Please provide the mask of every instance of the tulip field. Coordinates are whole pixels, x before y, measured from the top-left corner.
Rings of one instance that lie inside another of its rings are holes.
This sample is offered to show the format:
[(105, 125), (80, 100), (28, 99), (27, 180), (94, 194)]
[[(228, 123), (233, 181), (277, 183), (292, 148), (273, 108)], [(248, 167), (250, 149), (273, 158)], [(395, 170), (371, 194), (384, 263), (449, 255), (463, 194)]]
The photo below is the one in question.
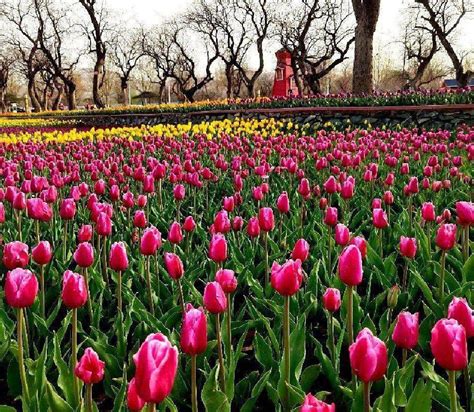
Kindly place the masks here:
[(474, 284), (473, 225), (474, 127), (461, 126), (454, 130), (333, 128), (329, 125), (313, 132), (285, 120), (238, 118), (204, 123), (80, 130), (66, 124), (0, 126), (0, 412), (141, 411), (381, 411), (474, 411)]

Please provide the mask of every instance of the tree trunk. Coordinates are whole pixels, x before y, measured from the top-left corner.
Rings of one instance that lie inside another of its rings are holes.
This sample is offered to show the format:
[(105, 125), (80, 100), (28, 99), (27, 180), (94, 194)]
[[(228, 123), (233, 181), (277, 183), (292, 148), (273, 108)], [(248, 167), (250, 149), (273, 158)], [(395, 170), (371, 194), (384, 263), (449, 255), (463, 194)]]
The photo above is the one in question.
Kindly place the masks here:
[(247, 94), (249, 98), (253, 98), (256, 97), (255, 94), (255, 80), (249, 80), (247, 83), (246, 87), (247, 89)]
[(35, 89), (34, 78), (29, 78), (28, 81), (28, 87), (27, 85), (28, 95), (30, 99), (31, 103), (31, 104), (35, 112), (40, 112), (41, 110), (41, 106), (39, 102), (36, 97)]
[(227, 63), (225, 68), (226, 84), (226, 88), (227, 86), (226, 92), (226, 96), (228, 99), (232, 98), (233, 83), (232, 72), (232, 66), (228, 64)]
[(130, 105), (129, 97), (128, 82), (127, 78), (122, 76), (120, 79), (122, 97), (123, 99), (123, 104), (127, 106)]
[(304, 94), (304, 88), (300, 78), (299, 73), (298, 67), (296, 61), (296, 57), (292, 55), (291, 64), (295, 81), (298, 91), (299, 96), (303, 96)]
[(101, 82), (100, 78), (104, 76), (105, 55), (98, 57), (94, 66), (93, 83), (93, 100), (95, 105), (99, 108), (103, 108), (104, 104), (102, 99), (100, 95), (100, 90)]
[(353, 67), (353, 93), (361, 94), (362, 93), (371, 93), (373, 90), (373, 39), (374, 33), (369, 26), (368, 22), (364, 19), (363, 19), (357, 23), (355, 34), (355, 53)]
[(6, 95), (6, 88), (3, 88), (3, 86), (0, 90), (0, 112), (2, 113), (7, 111), (7, 107), (5, 99)]
[(69, 82), (66, 86), (66, 92), (67, 96), (68, 108), (70, 110), (75, 110), (76, 108), (76, 98), (75, 94), (76, 90), (76, 86), (73, 82)]

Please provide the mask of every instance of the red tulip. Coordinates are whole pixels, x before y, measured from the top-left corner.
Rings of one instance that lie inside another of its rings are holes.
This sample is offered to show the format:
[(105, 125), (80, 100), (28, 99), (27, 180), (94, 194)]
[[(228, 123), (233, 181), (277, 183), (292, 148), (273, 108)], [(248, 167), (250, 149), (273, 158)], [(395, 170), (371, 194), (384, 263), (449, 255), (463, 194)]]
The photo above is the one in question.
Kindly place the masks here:
[(457, 230), (456, 225), (444, 223), (439, 228), (437, 232), (436, 241), (437, 246), (441, 249), (446, 251), (451, 249), (454, 247), (456, 240), (456, 232)]
[(380, 208), (377, 208), (373, 209), (373, 224), (375, 228), (382, 229), (388, 227), (388, 220), (386, 212), (382, 209)]
[(222, 288), (220, 284), (216, 281), (210, 282), (206, 285), (203, 298), (205, 307), (210, 313), (215, 314), (223, 313), (227, 307), (227, 299), (225, 293)]
[(140, 245), (140, 253), (143, 255), (150, 256), (155, 254), (157, 250), (161, 247), (162, 243), (161, 234), (158, 229), (154, 227), (150, 227), (145, 230), (141, 238)]
[(347, 180), (342, 183), (341, 190), (341, 197), (346, 200), (353, 198), (355, 186), (354, 182), (350, 180)]
[(19, 268), (17, 268), (7, 272), (4, 291), (6, 300), (8, 305), (15, 308), (24, 308), (32, 306), (38, 293), (38, 282), (36, 277), (31, 271)]
[(384, 194), (383, 199), (385, 204), (388, 205), (392, 205), (394, 202), (394, 197), (391, 191), (386, 191)]
[(216, 232), (220, 233), (224, 233), (224, 234), (229, 232), (231, 228), (231, 223), (226, 210), (220, 210), (216, 215), (214, 221), (214, 227)]
[(142, 229), (146, 227), (147, 225), (147, 221), (146, 217), (145, 212), (141, 210), (137, 210), (134, 215), (133, 219), (133, 223), (134, 227), (136, 227)]
[(243, 228), (244, 222), (242, 217), (240, 216), (235, 216), (232, 222), (232, 229), (235, 231), (239, 231)]
[(418, 342), (419, 330), (419, 313), (412, 314), (409, 312), (401, 312), (398, 316), (392, 335), (392, 339), (397, 347), (405, 349), (412, 349), (416, 346)]
[(302, 265), (300, 260), (289, 260), (282, 265), (281, 265), (276, 262), (273, 263), (271, 270), (271, 285), (281, 296), (292, 296), (300, 289), (303, 278), (302, 271)]
[(183, 264), (179, 256), (173, 253), (167, 253), (167, 251), (164, 255), (164, 260), (166, 269), (171, 278), (175, 279), (176, 280), (180, 279), (183, 275), (184, 273), (184, 269)]
[(226, 211), (230, 213), (231, 212), (234, 210), (235, 204), (234, 197), (230, 196), (231, 197), (224, 197), (223, 202), (223, 207)]
[(308, 179), (304, 178), (300, 181), (298, 188), (298, 193), (306, 200), (310, 197), (311, 193), (311, 189), (310, 186)]
[(274, 228), (275, 224), (273, 211), (272, 209), (267, 207), (264, 207), (259, 209), (258, 217), (260, 229), (266, 232), (272, 231)]
[(365, 259), (367, 255), (367, 243), (365, 239), (361, 236), (356, 236), (351, 239), (349, 243), (352, 245), (354, 245), (358, 248), (361, 253), (363, 259)]
[(225, 238), (222, 234), (218, 233), (213, 235), (209, 247), (209, 258), (215, 262), (220, 263), (224, 262), (227, 258), (227, 242)]
[(28, 246), (24, 243), (18, 241), (14, 241), (9, 243), (5, 245), (3, 252), (3, 258), (2, 260), (5, 267), (10, 270), (17, 268), (24, 268), (28, 265), (29, 259), (29, 255)]
[(189, 233), (195, 230), (196, 226), (196, 224), (192, 216), (187, 216), (184, 221), (183, 225), (183, 229), (187, 232)]
[(173, 195), (176, 201), (182, 201), (185, 197), (185, 189), (184, 185), (180, 184), (177, 185), (173, 187)]
[(109, 256), (109, 265), (111, 269), (117, 272), (124, 272), (128, 267), (128, 259), (127, 254), (126, 247), (124, 242), (116, 242), (111, 245)]
[(463, 226), (470, 226), (474, 225), (474, 203), (470, 202), (462, 201), (456, 203), (456, 211), (458, 218), (459, 224)]
[(50, 206), (40, 198), (31, 198), (27, 200), (27, 213), (30, 218), (37, 220), (46, 222), (51, 220), (52, 216), (52, 210)]
[(50, 243), (47, 241), (40, 241), (37, 246), (32, 249), (32, 257), (33, 261), (39, 265), (46, 265), (51, 261), (52, 257), (52, 251)]
[(307, 394), (305, 397), (304, 402), (300, 407), (299, 412), (336, 412), (336, 408), (334, 403), (328, 404), (324, 402), (319, 400), (311, 394)]
[(111, 219), (108, 214), (104, 212), (100, 212), (97, 219), (96, 224), (96, 230), (98, 235), (101, 236), (110, 236), (112, 231), (112, 224)]
[(237, 279), (236, 279), (234, 271), (229, 269), (220, 269), (216, 272), (215, 281), (216, 281), (220, 284), (222, 288), (225, 293), (232, 293), (236, 290), (237, 286)]
[(132, 412), (140, 412), (143, 408), (144, 407), (146, 402), (138, 395), (136, 387), (136, 382), (134, 377), (130, 382), (127, 389), (127, 405), (128, 409)]
[(334, 288), (327, 288), (324, 294), (322, 299), (324, 308), (329, 311), (332, 312), (338, 311), (341, 305), (341, 297), (340, 292), (338, 289)]
[(433, 203), (429, 202), (424, 202), (421, 209), (421, 213), (423, 220), (424, 220), (428, 222), (434, 221), (436, 217), (435, 209)]
[(101, 361), (98, 355), (92, 348), (88, 347), (79, 361), (76, 365), (74, 371), (75, 375), (82, 381), (86, 384), (96, 384), (103, 380), (105, 368), (105, 363)]
[(361, 283), (363, 278), (362, 257), (361, 253), (358, 247), (354, 245), (350, 245), (344, 249), (339, 258), (339, 276), (342, 282), (349, 286), (356, 286)]
[(177, 371), (178, 361), (178, 351), (176, 347), (171, 345), (168, 339), (160, 333), (156, 333), (148, 336), (137, 352), (133, 357), (135, 365), (135, 384), (138, 396), (145, 402), (159, 404), (171, 393), (174, 383)]
[(173, 244), (179, 244), (183, 239), (183, 237), (180, 224), (176, 221), (171, 224), (170, 229), (168, 235), (168, 241), (172, 243)]
[(78, 266), (84, 268), (90, 267), (94, 261), (94, 248), (90, 243), (86, 242), (81, 242), (77, 247), (74, 253), (73, 257)]
[(184, 315), (181, 333), (180, 345), (183, 352), (191, 356), (197, 355), (203, 353), (207, 347), (207, 320), (206, 315), (201, 307), (196, 309), (189, 302), (186, 306), (186, 312)]
[(352, 369), (359, 379), (366, 383), (376, 381), (383, 377), (387, 369), (388, 358), (387, 353), (387, 349), (385, 343), (373, 335), (369, 328), (364, 328), (358, 335), (354, 343), (351, 344), (349, 348), (350, 362)]
[[(19, 192), (15, 195), (12, 206), (16, 210), (24, 210), (27, 206), (26, 197), (24, 193), (20, 192)], [(31, 213), (28, 213), (29, 216), (32, 217), (32, 211), (29, 212)]]
[(336, 225), (335, 230), (335, 238), (336, 244), (340, 245), (341, 246), (345, 246), (349, 243), (350, 237), (350, 233), (348, 228), (343, 224), (338, 224)]
[(453, 298), (448, 308), (448, 318), (457, 320), (465, 329), (467, 338), (474, 337), (474, 313), (466, 300), (467, 299), (454, 297)]
[(257, 217), (252, 217), (251, 219), (250, 217), (247, 227), (247, 232), (250, 237), (255, 238), (259, 236), (260, 234), (260, 228), (259, 224), (258, 219)]
[(335, 207), (328, 207), (325, 214), (324, 221), (325, 224), (332, 227), (336, 226), (338, 219), (338, 209)]
[(88, 293), (83, 276), (80, 275), (69, 270), (66, 270), (63, 275), (63, 280), (62, 293), (61, 297), (65, 306), (70, 309), (75, 309), (84, 306), (87, 301)]
[(293, 249), (291, 256), (292, 259), (295, 260), (299, 259), (301, 262), (305, 262), (308, 259), (309, 255), (310, 247), (308, 242), (304, 239), (298, 239)]
[(331, 175), (324, 184), (324, 189), (327, 193), (332, 194), (336, 192), (337, 192), (337, 182), (334, 176)]
[(73, 198), (66, 198), (68, 199), (64, 199), (61, 203), (59, 212), (60, 216), (63, 220), (73, 220), (76, 213), (76, 204)]
[(0, 224), (6, 223), (5, 222), (5, 210), (4, 205), (1, 201), (0, 204)]
[(399, 246), (401, 255), (407, 258), (412, 259), (415, 257), (417, 250), (417, 243), (416, 238), (412, 238), (403, 236), (401, 236)]
[(93, 231), (92, 230), (92, 226), (90, 225), (82, 225), (78, 233), (78, 241), (82, 243), (83, 242), (89, 242), (92, 238)]
[(443, 368), (450, 371), (456, 371), (464, 369), (467, 365), (468, 361), (467, 345), (466, 330), (456, 319), (441, 319), (436, 323), (431, 332), (431, 349), (437, 363)]
[(287, 192), (282, 192), (278, 198), (277, 201), (277, 207), (280, 213), (285, 214), (289, 212), (290, 208), (289, 200)]

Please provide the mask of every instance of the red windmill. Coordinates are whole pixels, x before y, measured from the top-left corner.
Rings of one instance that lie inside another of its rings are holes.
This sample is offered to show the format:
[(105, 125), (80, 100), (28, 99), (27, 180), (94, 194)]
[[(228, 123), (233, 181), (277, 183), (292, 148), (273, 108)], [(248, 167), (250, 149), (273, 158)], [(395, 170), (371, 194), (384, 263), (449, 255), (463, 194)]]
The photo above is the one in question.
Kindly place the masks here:
[(272, 97), (287, 97), (296, 96), (298, 92), (295, 82), (293, 70), (291, 64), (291, 55), (288, 50), (284, 49), (279, 49), (275, 54), (277, 58), (277, 64), (275, 72), (274, 82), (272, 92)]

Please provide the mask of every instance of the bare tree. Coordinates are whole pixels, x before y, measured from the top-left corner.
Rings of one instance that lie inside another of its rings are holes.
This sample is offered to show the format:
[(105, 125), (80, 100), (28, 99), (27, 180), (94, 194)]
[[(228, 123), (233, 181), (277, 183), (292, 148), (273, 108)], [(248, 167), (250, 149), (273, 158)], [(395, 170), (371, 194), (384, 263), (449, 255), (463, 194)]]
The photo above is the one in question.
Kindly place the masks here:
[(421, 5), (424, 9), (424, 13), (421, 17), (420, 27), (426, 29), (425, 24), (429, 26), (432, 31), (437, 37), (451, 60), (455, 72), (456, 80), (464, 87), (474, 73), (470, 70), (464, 68), (464, 56), (455, 50), (452, 40), (456, 30), (464, 17), (469, 13), (473, 11), (473, 4), (468, 0), (415, 0), (415, 2)]
[(100, 90), (103, 86), (106, 72), (106, 68), (105, 63), (107, 51), (107, 43), (105, 39), (106, 33), (109, 29), (108, 18), (108, 14), (103, 2), (98, 4), (97, 0), (78, 0), (85, 10), (90, 20), (90, 25), (83, 25), (84, 29), (89, 41), (89, 52), (95, 54), (95, 59), (92, 84), (93, 88), (93, 100), (95, 105), (100, 108), (104, 107), (104, 103), (100, 94)]
[(353, 92), (358, 93), (371, 93), (373, 90), (373, 39), (380, 11), (380, 4), (381, 0), (352, 0), (353, 9), (356, 18), (355, 41), (355, 52), (353, 66)]
[(2, 47), (0, 50), (0, 112), (6, 112), (7, 109), (6, 98), (7, 89), (11, 72), (12, 67), (15, 60), (15, 56), (12, 50), (6, 47)]
[(112, 37), (110, 44), (110, 54), (111, 60), (118, 72), (120, 79), (120, 85), (123, 101), (126, 105), (130, 104), (129, 93), (129, 82), (132, 71), (135, 69), (139, 61), (144, 56), (144, 51), (142, 46), (143, 34), (140, 30), (126, 31), (126, 35), (120, 31), (116, 31)]
[(347, 0), (300, 0), (297, 8), (292, 0), (287, 6), (292, 7), (291, 19), (286, 12), (278, 21), (279, 40), (283, 47), (289, 51), (292, 56), (292, 63), (299, 94), (303, 94), (305, 87), (315, 94), (321, 92), (321, 80), (326, 76), (336, 67), (347, 59), (350, 48), (354, 40), (354, 31), (350, 20), (351, 14)]

